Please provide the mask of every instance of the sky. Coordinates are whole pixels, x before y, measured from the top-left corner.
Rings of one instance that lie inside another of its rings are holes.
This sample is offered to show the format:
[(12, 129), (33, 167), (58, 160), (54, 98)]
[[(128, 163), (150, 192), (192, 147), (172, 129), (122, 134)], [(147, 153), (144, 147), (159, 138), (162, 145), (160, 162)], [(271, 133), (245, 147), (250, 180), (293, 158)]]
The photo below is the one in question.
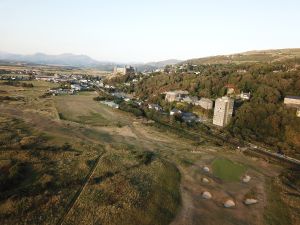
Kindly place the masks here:
[(215, 55), (236, 53), (251, 50), (286, 48), (295, 48), (300, 47), (300, 0), (294, 0), (142, 0), (0, 0), (0, 51), (22, 54), (32, 54), (39, 52), (50, 54), (72, 53), (77, 54), (84, 54), (101, 61), (128, 62), (142, 62), (157, 61), (169, 59), (189, 59)]

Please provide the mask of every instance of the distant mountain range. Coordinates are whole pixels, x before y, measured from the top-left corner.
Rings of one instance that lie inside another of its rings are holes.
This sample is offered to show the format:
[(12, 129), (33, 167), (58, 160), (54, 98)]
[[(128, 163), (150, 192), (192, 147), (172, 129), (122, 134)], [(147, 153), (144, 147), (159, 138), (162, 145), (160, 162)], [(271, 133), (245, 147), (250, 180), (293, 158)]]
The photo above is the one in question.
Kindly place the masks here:
[(237, 63), (235, 64), (243, 63), (260, 62), (281, 61), (287, 59), (300, 58), (300, 48), (294, 48), (292, 49), (284, 49), (266, 50), (252, 51), (241, 53), (229, 55), (222, 55), (200, 58), (192, 59), (184, 61), (173, 59), (163, 61), (144, 63), (121, 63), (105, 61), (99, 61), (95, 60), (88, 56), (84, 55), (66, 54), (54, 55), (50, 55), (42, 53), (38, 53), (31, 55), (27, 55), (13, 54), (0, 51), (0, 61), (5, 62), (16, 63), (22, 63), (42, 65), (71, 66), (74, 67), (83, 67), (96, 68), (100, 70), (107, 71), (112, 71), (115, 66), (121, 66), (130, 65), (135, 67), (139, 71), (143, 71), (147, 70), (149, 71), (158, 69), (163, 68), (167, 65), (180, 64), (188, 63), (197, 65), (204, 64), (220, 64)]
[[(102, 70), (110, 71), (116, 66), (124, 66), (128, 64), (120, 63), (99, 61), (95, 60), (88, 56), (84, 55), (66, 54), (54, 55), (50, 55), (42, 53), (38, 53), (31, 55), (27, 55), (13, 54), (4, 52), (0, 52), (0, 61), (12, 62), (27, 63), (33, 64), (48, 65), (64, 66), (85, 67), (91, 67), (96, 68)], [(136, 67), (139, 71), (150, 70), (154, 70), (160, 68), (162, 68), (167, 65), (180, 63), (181, 61), (179, 60), (172, 59), (170, 60), (156, 62), (144, 63), (135, 63), (130, 65)]]
[(188, 63), (197, 65), (204, 64), (224, 64), (233, 63), (237, 64), (242, 63), (268, 62), (281, 61), (288, 59), (299, 58), (300, 56), (300, 48), (293, 48), (291, 49), (282, 49), (266, 50), (250, 51), (242, 53), (235, 54), (229, 55), (224, 55), (214, 56), (201, 58), (191, 59), (186, 61), (180, 62), (183, 63)]

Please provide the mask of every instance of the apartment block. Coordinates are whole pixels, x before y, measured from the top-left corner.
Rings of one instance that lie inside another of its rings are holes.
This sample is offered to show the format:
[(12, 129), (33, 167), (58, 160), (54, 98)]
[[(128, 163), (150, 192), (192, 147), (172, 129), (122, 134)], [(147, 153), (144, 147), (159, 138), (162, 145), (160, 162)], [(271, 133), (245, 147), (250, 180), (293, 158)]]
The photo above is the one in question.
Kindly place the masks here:
[(233, 112), (234, 100), (226, 96), (224, 96), (224, 97), (216, 99), (215, 104), (214, 114), (213, 119), (213, 124), (219, 126), (223, 127), (229, 124), (230, 121), (232, 117)]

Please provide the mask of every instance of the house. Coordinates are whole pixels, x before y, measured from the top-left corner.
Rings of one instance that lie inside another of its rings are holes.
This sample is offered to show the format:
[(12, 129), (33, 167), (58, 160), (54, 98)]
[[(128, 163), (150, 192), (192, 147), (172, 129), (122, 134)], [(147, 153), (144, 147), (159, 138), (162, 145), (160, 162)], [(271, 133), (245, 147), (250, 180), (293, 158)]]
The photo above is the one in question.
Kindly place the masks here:
[(187, 96), (185, 97), (180, 101), (183, 102), (190, 104), (196, 104), (194, 103), (198, 101), (198, 97), (192, 96), (193, 97)]
[(213, 101), (207, 98), (201, 98), (199, 101), (195, 102), (195, 105), (202, 107), (204, 109), (209, 110), (213, 108)]
[(162, 111), (162, 107), (157, 104), (148, 104), (148, 109), (152, 109), (158, 111)]
[(251, 95), (250, 91), (249, 93), (244, 93), (243, 91), (240, 95), (240, 98), (243, 100), (250, 100), (251, 96)]
[(176, 115), (180, 115), (182, 112), (179, 110), (175, 108), (171, 110), (170, 113), (171, 116)]
[(287, 107), (296, 108), (296, 116), (299, 117), (300, 117), (300, 96), (286, 96), (284, 99), (284, 103)]
[(179, 91), (175, 91), (165, 92), (166, 96), (165, 95), (165, 100), (169, 102), (180, 101), (188, 95), (188, 92), (187, 91), (177, 90)]
[(300, 107), (300, 96), (286, 96), (284, 99), (284, 104), (291, 107)]
[(76, 84), (71, 84), (71, 89), (72, 89), (76, 91), (81, 91), (81, 89), (82, 89), (80, 85)]

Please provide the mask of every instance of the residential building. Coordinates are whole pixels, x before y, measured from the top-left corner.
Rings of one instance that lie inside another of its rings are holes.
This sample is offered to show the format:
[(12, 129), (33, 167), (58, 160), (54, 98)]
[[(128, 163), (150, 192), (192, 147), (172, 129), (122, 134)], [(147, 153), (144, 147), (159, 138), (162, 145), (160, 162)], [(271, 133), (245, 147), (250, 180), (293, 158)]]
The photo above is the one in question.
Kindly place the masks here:
[(300, 96), (286, 96), (284, 99), (284, 104), (289, 105), (287, 106), (298, 107), (296, 106), (300, 107)]
[(195, 102), (195, 105), (199, 106), (207, 110), (209, 110), (213, 108), (213, 101), (207, 98), (201, 98), (199, 101)]
[(198, 97), (192, 96), (193, 97), (188, 96), (184, 97), (181, 101), (189, 104), (196, 104), (194, 103), (198, 101)]
[(188, 95), (188, 92), (187, 91), (177, 90), (179, 91), (175, 91), (165, 92), (166, 96), (165, 95), (165, 100), (169, 102), (180, 101)]
[(243, 91), (240, 95), (240, 98), (244, 100), (250, 100), (251, 96), (251, 95), (250, 91), (249, 93), (244, 93)]
[(71, 84), (71, 89), (72, 89), (76, 91), (81, 91), (82, 88), (81, 87), (79, 84)]
[(230, 121), (232, 117), (233, 112), (234, 100), (226, 96), (224, 96), (224, 97), (216, 99), (215, 104), (214, 114), (213, 119), (213, 124), (219, 126), (223, 127), (229, 124)]
[(300, 96), (286, 96), (284, 99), (284, 104), (289, 107), (294, 108), (296, 108), (297, 112), (296, 110), (296, 116), (299, 117), (300, 117)]

